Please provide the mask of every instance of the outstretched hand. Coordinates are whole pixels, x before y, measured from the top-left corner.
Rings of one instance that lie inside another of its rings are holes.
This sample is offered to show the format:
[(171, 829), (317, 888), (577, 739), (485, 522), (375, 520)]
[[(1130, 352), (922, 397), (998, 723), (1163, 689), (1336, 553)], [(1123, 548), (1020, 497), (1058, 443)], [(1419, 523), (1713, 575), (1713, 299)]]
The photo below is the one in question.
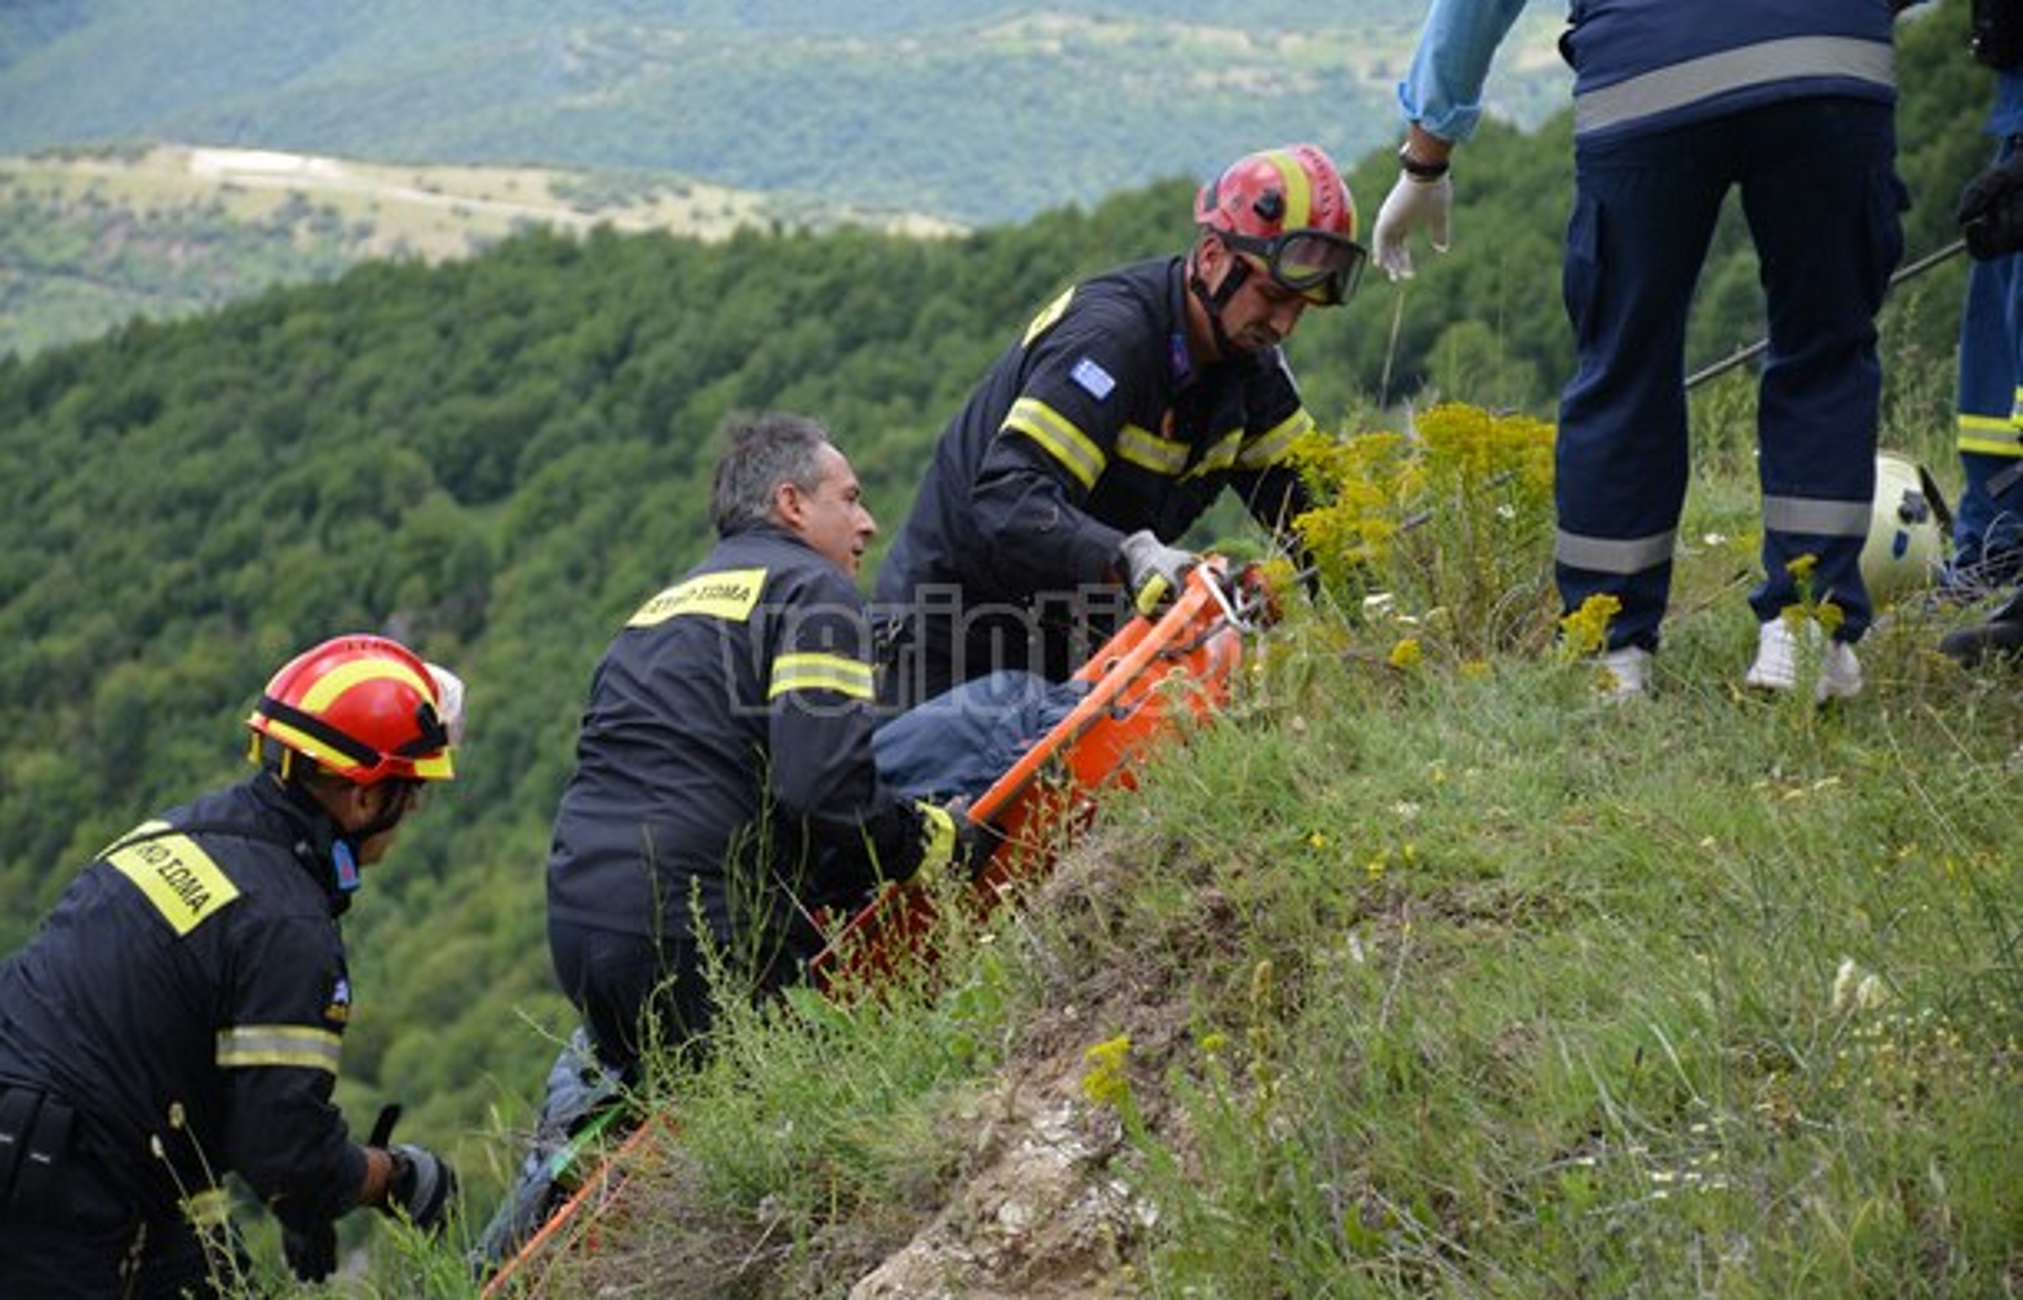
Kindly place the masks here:
[(1379, 210), (1372, 237), (1374, 259), (1390, 280), (1410, 279), (1415, 273), (1408, 240), (1415, 231), (1424, 228), (1435, 251), (1446, 252), (1450, 244), (1453, 191), (1451, 177), (1444, 175), (1427, 181), (1402, 172)]

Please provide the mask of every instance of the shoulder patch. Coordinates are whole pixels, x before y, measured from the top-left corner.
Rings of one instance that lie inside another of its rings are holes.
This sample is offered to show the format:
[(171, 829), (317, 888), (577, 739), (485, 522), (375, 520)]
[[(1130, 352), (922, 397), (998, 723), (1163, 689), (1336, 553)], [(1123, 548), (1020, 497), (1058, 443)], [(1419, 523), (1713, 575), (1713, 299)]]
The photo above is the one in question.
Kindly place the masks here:
[(1101, 402), (1115, 390), (1116, 381), (1097, 361), (1085, 355), (1075, 363), (1070, 373), (1074, 382), (1094, 399)]
[(699, 574), (657, 594), (632, 615), (625, 626), (634, 628), (655, 626), (678, 616), (699, 615), (731, 622), (746, 622), (757, 603), (768, 573), (764, 567)]
[(137, 887), (178, 936), (185, 936), (239, 896), (239, 889), (208, 854), (189, 836), (168, 832), (168, 823), (150, 820), (102, 855), (102, 859)]
[(341, 1027), (349, 1021), (351, 1009), (351, 996), (347, 977), (339, 977), (335, 983), (329, 996), (324, 1012), (325, 1022)]

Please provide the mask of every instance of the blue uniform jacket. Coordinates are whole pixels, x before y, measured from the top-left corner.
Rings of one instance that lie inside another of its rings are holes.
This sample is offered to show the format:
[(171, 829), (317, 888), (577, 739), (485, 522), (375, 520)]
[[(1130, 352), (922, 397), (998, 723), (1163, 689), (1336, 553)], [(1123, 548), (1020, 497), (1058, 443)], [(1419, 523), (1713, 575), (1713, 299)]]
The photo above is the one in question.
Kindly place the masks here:
[(871, 750), (873, 683), (870, 639), (861, 596), (842, 570), (786, 531), (763, 525), (725, 537), (701, 564), (640, 608), (613, 640), (596, 670), (579, 734), (576, 768), (562, 795), (548, 867), (549, 915), (596, 928), (641, 935), (709, 933), (716, 941), (815, 943), (805, 912), (816, 905), (857, 900), (880, 878), (906, 878), (918, 867), (923, 851), (920, 811), (880, 783)]
[(1314, 428), (1280, 351), (1237, 356), (1204, 368), (1193, 363), (1186, 342), (1184, 258), (1137, 263), (1082, 282), (1048, 305), (1004, 354), (942, 435), (909, 517), (879, 571), (874, 600), (882, 607), (906, 605), (925, 584), (958, 584), (966, 601), (1026, 602), (1035, 595), (1113, 581), (1123, 536), (1147, 528), (1175, 542), (1227, 486), (1236, 488), (1260, 522), (1282, 530), (1305, 505), (1305, 495), (1285, 456), (1295, 436)]
[[(228, 1171), (243, 1177), (284, 1223), (307, 1230), (352, 1209), (364, 1176), (364, 1157), (332, 1101), (341, 1040), (354, 1004), (336, 914), (343, 909), (330, 862), (337, 828), (312, 802), (263, 774), (164, 814), (109, 847), (75, 879), (27, 947), (0, 967), (0, 1078), (40, 1087), (82, 1108), (89, 1149), (152, 1213), (216, 1186)], [(166, 1162), (149, 1149), (158, 1140)]]
[[(1588, 138), (1661, 130), (1794, 97), (1836, 94), (1894, 103), (1893, 4), (1888, 0), (1572, 0), (1561, 48), (1575, 72), (1575, 134)], [(1465, 139), (1479, 119), (1481, 94), (1493, 54), (1524, 7), (1524, 0), (1434, 0), (1399, 97), (1405, 116), (1445, 139)]]

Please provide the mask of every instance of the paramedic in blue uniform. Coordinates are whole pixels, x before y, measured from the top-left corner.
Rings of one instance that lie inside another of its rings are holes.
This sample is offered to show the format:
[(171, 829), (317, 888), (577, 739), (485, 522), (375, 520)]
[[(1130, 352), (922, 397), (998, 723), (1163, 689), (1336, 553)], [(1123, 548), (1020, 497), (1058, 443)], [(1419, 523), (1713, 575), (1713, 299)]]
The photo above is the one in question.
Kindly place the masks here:
[(1364, 261), (1352, 198), (1333, 162), (1316, 145), (1296, 144), (1245, 155), (1200, 190), (1194, 209), (1199, 235), (1188, 254), (1123, 266), (1075, 285), (1044, 308), (1005, 351), (942, 433), (909, 517), (879, 571), (873, 599), (890, 646), (881, 702), (900, 710), (998, 669), (1026, 669), (1058, 681), (1070, 675), (1134, 607), (1147, 613), (1178, 586), (1195, 557), (1177, 544), (1224, 488), (1234, 488), (1255, 518), (1287, 539), (1306, 498), (1286, 452), (1296, 437), (1314, 428), (1280, 348), (1310, 305), (1339, 305), (1354, 291)]
[(238, 1174), (282, 1224), (286, 1261), (307, 1282), (336, 1269), (334, 1221), (357, 1206), (375, 1206), (431, 1229), (442, 1223), (456, 1180), (443, 1160), (415, 1145), (360, 1145), (332, 1101), (341, 1040), (355, 1003), (338, 924), (365, 867), (382, 858), (428, 783), (450, 780), (462, 685), (394, 641), (362, 635), (337, 637), (299, 655), (273, 677), (249, 719), (257, 774), (148, 821), (110, 845), (80, 873), (26, 947), (0, 966), (0, 1297), (215, 1296), (249, 1294), (243, 1257), (226, 1225), (225, 1174)]
[[(1739, 189), (1764, 284), (1769, 344), (1759, 383), (1758, 431), (1764, 580), (1748, 597), (1759, 625), (1757, 655), (1744, 679), (1753, 686), (1788, 690), (1798, 683), (1798, 644), (1780, 614), (1809, 595), (1841, 611), (1813, 685), (1823, 697), (1857, 694), (1862, 679), (1853, 648), (1872, 619), (1858, 564), (1871, 517), (1880, 386), (1874, 317), (1902, 250), (1900, 215), (1908, 200), (1894, 169), (1894, 0), (1576, 0), (1560, 45), (1572, 68), (1576, 190), (1566, 236), (1561, 288), (1576, 344), (1577, 370), (1562, 392), (1556, 450), (1556, 578), (1565, 611), (1596, 596), (1618, 599), (1604, 660), (1617, 695), (1642, 693), (1660, 637), (1689, 465), (1683, 350), (1688, 307), (1721, 206), (1730, 189)], [(1376, 260), (1393, 277), (1410, 273), (1407, 236), (1423, 228), (1444, 248), (1451, 214), (1450, 150), (1476, 126), (1487, 67), (1525, 0), (1434, 0), (1399, 95), (1407, 125), (1399, 180), (1380, 211), (1373, 239)]]

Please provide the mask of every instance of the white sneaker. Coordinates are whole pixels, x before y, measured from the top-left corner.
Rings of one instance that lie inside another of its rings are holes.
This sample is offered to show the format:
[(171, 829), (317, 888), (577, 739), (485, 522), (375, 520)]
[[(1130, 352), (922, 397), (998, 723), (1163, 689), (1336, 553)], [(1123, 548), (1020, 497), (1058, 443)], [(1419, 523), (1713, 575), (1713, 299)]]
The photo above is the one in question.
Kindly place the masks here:
[(1651, 651), (1640, 647), (1628, 646), (1608, 652), (1594, 661), (1600, 670), (1600, 678), (1595, 688), (1605, 699), (1624, 700), (1642, 696), (1646, 693), (1651, 663), (1654, 657)]
[(1744, 678), (1748, 687), (1790, 692), (1797, 687), (1803, 662), (1816, 659), (1815, 698), (1822, 703), (1830, 699), (1850, 699), (1859, 694), (1863, 686), (1862, 669), (1852, 646), (1837, 640), (1822, 641), (1819, 625), (1809, 621), (1804, 625), (1805, 645), (1781, 616), (1760, 624), (1758, 654)]

